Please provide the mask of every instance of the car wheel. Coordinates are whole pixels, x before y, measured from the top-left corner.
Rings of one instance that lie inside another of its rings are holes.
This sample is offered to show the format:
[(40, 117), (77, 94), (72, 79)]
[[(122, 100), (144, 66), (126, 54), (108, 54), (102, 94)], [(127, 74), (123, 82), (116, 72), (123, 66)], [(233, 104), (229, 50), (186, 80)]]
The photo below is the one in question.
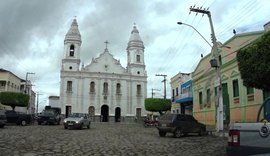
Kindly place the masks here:
[(21, 120), (21, 124), (22, 126), (26, 126), (27, 123), (26, 120), (22, 119), (24, 120)]
[(79, 128), (80, 130), (83, 129), (83, 123), (82, 123)]
[(180, 128), (177, 128), (174, 133), (174, 137), (176, 138), (180, 138), (182, 134), (182, 132)]
[(159, 136), (162, 137), (166, 136), (166, 132), (162, 131), (159, 131)]
[(205, 130), (202, 128), (201, 128), (198, 134), (200, 136), (204, 135), (205, 134), (206, 134)]

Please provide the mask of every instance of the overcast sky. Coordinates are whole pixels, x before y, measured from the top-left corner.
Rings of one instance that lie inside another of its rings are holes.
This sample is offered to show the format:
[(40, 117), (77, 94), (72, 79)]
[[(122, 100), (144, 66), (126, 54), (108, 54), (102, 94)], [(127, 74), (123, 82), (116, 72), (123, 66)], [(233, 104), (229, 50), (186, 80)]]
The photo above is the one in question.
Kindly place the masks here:
[(12, 72), (24, 80), (27, 72), (32, 72), (36, 74), (27, 76), (33, 83), (33, 90), (42, 94), (39, 99), (40, 103), (40, 111), (48, 102), (48, 96), (54, 95), (58, 96), (60, 91), (60, 74), (61, 60), (64, 54), (64, 38), (75, 16), (79, 25), (79, 29), (82, 37), (81, 58), (84, 65), (88, 65), (93, 57), (97, 57), (99, 53), (103, 52), (105, 46), (104, 41), (109, 40), (108, 50), (113, 54), (116, 59), (120, 59), (121, 65), (127, 67), (127, 56), (126, 49), (132, 28), (135, 22), (145, 46), (145, 62), (148, 75), (148, 96), (150, 97), (152, 88), (162, 90), (155, 93), (155, 97), (163, 97), (163, 88), (162, 77), (154, 76), (157, 74), (167, 74), (167, 97), (170, 97), (170, 78), (180, 72), (192, 72), (199, 62), (201, 54), (206, 55), (210, 52), (211, 48), (191, 27), (175, 24), (179, 21), (192, 25), (211, 43), (209, 21), (207, 16), (203, 16), (189, 11), (190, 6), (209, 8), (211, 13), (217, 40), (223, 43), (233, 36), (233, 28), (238, 33), (261, 30), (263, 30), (263, 25), (270, 21), (270, 13), (269, 11), (270, 1), (266, 0), (157, 0), (153, 1), (133, 0), (58, 0), (8, 0), (4, 1), (0, 1), (0, 67)]

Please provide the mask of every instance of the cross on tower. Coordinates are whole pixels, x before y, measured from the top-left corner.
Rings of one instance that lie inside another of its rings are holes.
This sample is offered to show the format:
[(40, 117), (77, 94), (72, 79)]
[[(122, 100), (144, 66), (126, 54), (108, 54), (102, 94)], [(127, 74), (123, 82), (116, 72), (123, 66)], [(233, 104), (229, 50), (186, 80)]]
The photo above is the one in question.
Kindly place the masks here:
[(104, 43), (106, 44), (106, 48), (107, 50), (107, 45), (110, 43), (106, 40)]

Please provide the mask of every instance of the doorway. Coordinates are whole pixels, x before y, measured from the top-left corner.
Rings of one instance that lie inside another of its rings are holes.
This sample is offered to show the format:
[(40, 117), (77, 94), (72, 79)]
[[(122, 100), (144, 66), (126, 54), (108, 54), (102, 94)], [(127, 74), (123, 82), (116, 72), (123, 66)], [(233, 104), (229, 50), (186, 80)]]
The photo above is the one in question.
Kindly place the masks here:
[(120, 122), (121, 120), (121, 109), (122, 108), (118, 107), (116, 108), (115, 109), (115, 122)]
[(223, 121), (224, 119), (224, 124), (228, 125), (230, 122), (230, 104), (229, 99), (228, 88), (227, 83), (223, 83), (222, 85), (222, 89), (223, 103), (223, 107), (224, 117)]
[(103, 122), (108, 122), (109, 111), (109, 107), (107, 105), (103, 105), (101, 108), (101, 112), (100, 121)]
[(65, 115), (66, 113), (66, 119), (71, 113), (71, 106), (66, 106), (66, 110)]

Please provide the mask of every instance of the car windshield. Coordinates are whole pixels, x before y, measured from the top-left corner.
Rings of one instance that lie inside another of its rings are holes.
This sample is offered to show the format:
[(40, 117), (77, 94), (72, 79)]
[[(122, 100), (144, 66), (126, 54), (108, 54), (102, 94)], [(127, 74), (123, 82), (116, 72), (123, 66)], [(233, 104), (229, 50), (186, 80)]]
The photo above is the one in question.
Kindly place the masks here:
[(160, 119), (161, 120), (167, 120), (171, 121), (172, 120), (174, 115), (172, 114), (165, 114), (161, 116)]
[(53, 116), (54, 114), (54, 112), (52, 111), (44, 111), (40, 114), (42, 115), (49, 116)]
[(68, 117), (72, 117), (79, 118), (85, 116), (81, 113), (73, 113)]

